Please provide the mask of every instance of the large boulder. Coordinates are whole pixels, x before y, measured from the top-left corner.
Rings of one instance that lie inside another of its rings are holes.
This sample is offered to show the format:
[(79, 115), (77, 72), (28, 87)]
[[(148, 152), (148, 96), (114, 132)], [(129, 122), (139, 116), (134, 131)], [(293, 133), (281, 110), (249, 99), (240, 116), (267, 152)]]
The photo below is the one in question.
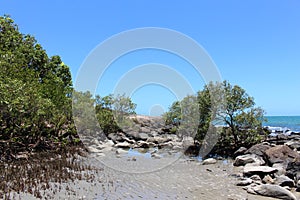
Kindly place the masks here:
[(286, 189), (280, 186), (276, 185), (267, 184), (263, 184), (261, 185), (257, 185), (251, 188), (255, 193), (261, 195), (271, 197), (288, 200), (297, 200), (297, 199), (294, 194), (289, 191)]
[(267, 149), (271, 148), (271, 146), (265, 143), (259, 143), (261, 144), (257, 144), (248, 149), (245, 153), (246, 154), (253, 154), (263, 157), (266, 150), (269, 150)]
[(248, 154), (244, 155), (241, 155), (236, 157), (234, 162), (233, 165), (236, 166), (243, 166), (247, 164), (256, 165), (264, 165), (265, 163), (265, 162), (261, 157), (254, 154)]
[(278, 169), (266, 166), (252, 166), (246, 165), (244, 168), (244, 172), (243, 170), (244, 175), (249, 177), (253, 175), (259, 175), (260, 177), (264, 177), (265, 175), (272, 174), (273, 174), (278, 171), (276, 170)]
[(298, 153), (287, 146), (283, 145), (279, 145), (274, 147), (273, 147), (266, 150), (265, 153), (267, 160), (270, 163), (268, 164), (281, 163), (285, 163), (287, 164), (296, 160), (300, 160), (300, 156), (299, 153)]

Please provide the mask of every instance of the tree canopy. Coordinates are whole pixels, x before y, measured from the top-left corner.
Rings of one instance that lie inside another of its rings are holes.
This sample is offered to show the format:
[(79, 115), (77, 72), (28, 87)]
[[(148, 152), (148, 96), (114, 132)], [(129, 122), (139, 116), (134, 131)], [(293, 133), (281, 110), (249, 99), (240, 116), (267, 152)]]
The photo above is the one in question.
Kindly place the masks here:
[(74, 128), (72, 125), (71, 98), (72, 88), (71, 74), (68, 66), (64, 64), (59, 56), (48, 57), (46, 52), (33, 36), (20, 33), (18, 27), (10, 17), (6, 15), (0, 17), (0, 113), (0, 140), (4, 140), (1, 145), (13, 143), (18, 144), (26, 149), (37, 148), (40, 146), (51, 146), (45, 138), (55, 141), (61, 141), (64, 136), (74, 134)]
[[(236, 85), (232, 86), (227, 80), (221, 83), (210, 83), (206, 85), (202, 91), (198, 91), (194, 97), (198, 101), (189, 101), (193, 98), (189, 95), (181, 101), (175, 101), (164, 115), (166, 123), (172, 123), (175, 118), (181, 120), (181, 122), (178, 126), (178, 134), (182, 134), (182, 129), (186, 130), (186, 134), (191, 135), (191, 127), (197, 127), (196, 134), (194, 134), (194, 139), (202, 144), (210, 127), (215, 127), (214, 132), (218, 137), (219, 141), (216, 147), (221, 149), (229, 147), (234, 149), (242, 145), (247, 146), (254, 144), (260, 141), (264, 134), (262, 123), (264, 120), (264, 111), (259, 107), (255, 107), (254, 98), (248, 95), (244, 89)], [(198, 115), (194, 113), (186, 113), (186, 109), (193, 110), (197, 109)], [(189, 120), (185, 121), (183, 116), (186, 115), (191, 117), (184, 117)], [(187, 124), (182, 127), (181, 123)]]

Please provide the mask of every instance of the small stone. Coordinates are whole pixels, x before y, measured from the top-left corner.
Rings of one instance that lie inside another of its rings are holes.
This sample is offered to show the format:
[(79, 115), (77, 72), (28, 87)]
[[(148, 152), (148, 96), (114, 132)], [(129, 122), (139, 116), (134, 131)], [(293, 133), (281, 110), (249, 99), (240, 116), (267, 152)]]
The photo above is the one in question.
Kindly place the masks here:
[(266, 175), (262, 180), (263, 182), (269, 184), (273, 184), (275, 182), (271, 176), (270, 175)]
[(217, 160), (213, 158), (207, 158), (209, 159), (205, 159), (202, 163), (202, 165), (206, 165), (215, 164), (217, 163)]

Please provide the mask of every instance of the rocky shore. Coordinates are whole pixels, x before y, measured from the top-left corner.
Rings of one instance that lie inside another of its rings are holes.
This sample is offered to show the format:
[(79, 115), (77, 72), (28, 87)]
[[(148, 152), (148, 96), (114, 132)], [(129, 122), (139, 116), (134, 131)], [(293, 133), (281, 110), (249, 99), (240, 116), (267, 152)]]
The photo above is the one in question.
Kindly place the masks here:
[[(166, 126), (161, 118), (155, 117), (138, 116), (133, 118), (134, 124), (126, 127), (122, 127), (122, 131), (110, 134), (106, 137), (95, 137), (88, 134), (84, 136), (85, 146), (90, 153), (86, 154), (79, 150), (74, 157), (56, 155), (47, 162), (47, 157), (42, 158), (40, 163), (37, 158), (35, 164), (26, 162), (20, 165), (19, 170), (22, 174), (17, 175), (24, 184), (18, 185), (15, 178), (10, 178), (16, 173), (15, 164), (7, 165), (1, 176), (9, 185), (24, 188), (17, 190), (13, 187), (6, 187), (5, 191), (0, 190), (0, 194), (7, 199), (102, 199), (212, 199), (243, 200), (300, 199), (300, 157), (299, 153), (300, 147), (300, 135), (296, 133), (286, 134), (278, 132), (275, 136), (271, 136), (265, 141), (250, 148), (241, 148), (235, 152), (233, 160), (220, 157), (209, 158), (204, 160), (199, 157), (188, 157), (184, 153), (194, 142), (192, 137), (180, 137), (174, 133), (172, 126)], [(38, 169), (36, 175), (30, 179), (27, 172), (29, 163), (32, 168)], [(26, 184), (26, 179), (31, 180), (31, 185)], [(54, 173), (56, 168), (61, 173)], [(47, 167), (52, 166), (53, 172)]]
[(300, 185), (300, 134), (293, 132), (286, 134), (282, 132), (277, 132), (277, 134), (271, 134), (265, 142), (255, 145), (248, 149), (242, 147), (237, 151), (235, 153), (235, 160), (233, 164), (242, 171), (236, 176), (240, 178), (237, 185), (243, 187), (249, 193), (267, 196), (282, 199), (287, 199), (294, 200), (299, 199)]

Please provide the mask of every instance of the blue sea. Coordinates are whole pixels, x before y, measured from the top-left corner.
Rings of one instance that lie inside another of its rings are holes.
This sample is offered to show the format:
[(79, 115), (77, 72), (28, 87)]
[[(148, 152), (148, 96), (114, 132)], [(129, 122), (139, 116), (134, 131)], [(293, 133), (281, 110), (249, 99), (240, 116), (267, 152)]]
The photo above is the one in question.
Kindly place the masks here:
[(265, 126), (268, 126), (276, 129), (280, 128), (284, 131), (289, 130), (296, 132), (300, 132), (300, 116), (266, 116), (266, 117), (268, 121), (262, 124)]

